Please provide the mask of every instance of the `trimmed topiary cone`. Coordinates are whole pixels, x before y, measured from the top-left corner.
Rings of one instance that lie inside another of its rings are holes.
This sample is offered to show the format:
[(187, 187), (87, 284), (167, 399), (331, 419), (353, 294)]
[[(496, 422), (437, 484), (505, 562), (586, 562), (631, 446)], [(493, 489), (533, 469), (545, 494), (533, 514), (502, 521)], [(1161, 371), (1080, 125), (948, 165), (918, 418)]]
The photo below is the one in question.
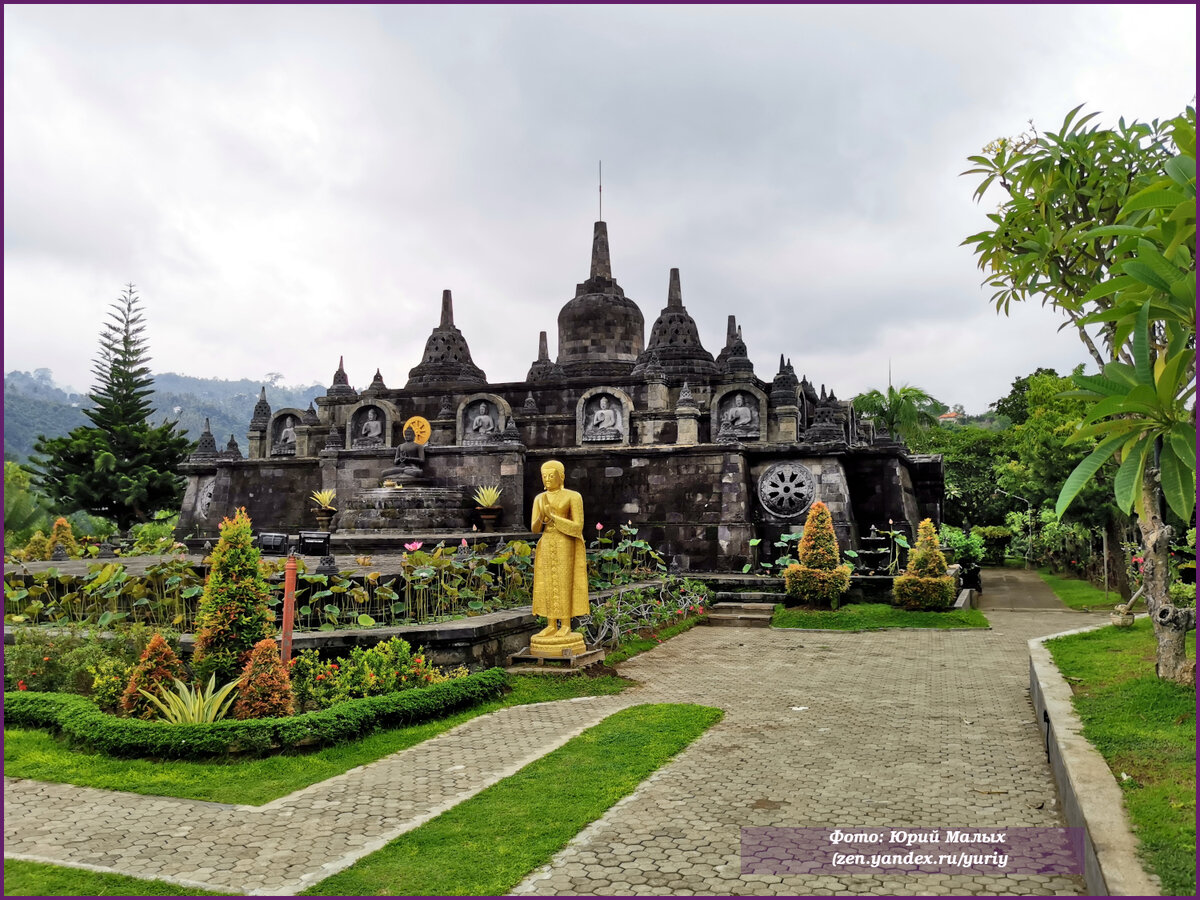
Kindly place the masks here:
[(906, 572), (894, 580), (893, 593), (898, 604), (909, 610), (943, 610), (952, 607), (954, 599), (954, 579), (947, 575), (947, 563), (940, 549), (937, 533), (931, 519), (925, 519), (919, 524), (917, 543), (910, 555)]
[(205, 683), (215, 673), (218, 685), (239, 678), (254, 645), (270, 635), (272, 631), (267, 603), (271, 592), (259, 568), (260, 552), (253, 544), (251, 521), (243, 508), (232, 517), (221, 521), (219, 541), (211, 556), (212, 569), (202, 595), (197, 616), (196, 642), (192, 665), (198, 682)]
[(120, 708), (130, 717), (148, 720), (159, 719), (160, 712), (152, 703), (139, 693), (139, 688), (157, 696), (164, 690), (170, 690), (174, 679), (186, 680), (186, 672), (181, 662), (165, 639), (160, 634), (154, 634), (134, 669), (120, 700)]
[(238, 685), (238, 697), (233, 709), (233, 716), (238, 719), (253, 719), (291, 716), (294, 709), (293, 693), (289, 675), (281, 659), (278, 646), (274, 639), (268, 638), (255, 644)]
[(840, 554), (830, 512), (823, 502), (817, 501), (810, 507), (798, 553), (799, 563), (790, 566), (784, 571), (785, 585), (788, 596), (797, 602), (836, 608), (842, 595), (849, 586), (850, 568), (845, 564), (839, 564)]
[(820, 501), (815, 501), (812, 505), (807, 516), (803, 535), (798, 552), (798, 561), (801, 566), (822, 570), (833, 570), (839, 566), (839, 549), (831, 515), (826, 505)]
[(928, 578), (945, 576), (947, 572), (947, 565), (944, 555), (940, 549), (940, 543), (933, 521), (927, 518), (919, 523), (917, 543), (909, 559), (906, 573)]

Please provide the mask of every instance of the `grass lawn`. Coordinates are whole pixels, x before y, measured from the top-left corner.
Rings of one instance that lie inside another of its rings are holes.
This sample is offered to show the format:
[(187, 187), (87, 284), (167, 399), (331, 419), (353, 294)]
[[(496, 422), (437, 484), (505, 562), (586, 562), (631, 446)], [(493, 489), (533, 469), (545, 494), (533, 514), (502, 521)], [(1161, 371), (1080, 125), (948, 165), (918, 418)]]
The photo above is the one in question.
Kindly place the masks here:
[[(1123, 788), (1126, 810), (1141, 844), (1140, 850), (1149, 870), (1161, 877), (1165, 895), (1194, 895), (1196, 884), (1196, 792), (1195, 749), (1196, 745), (1195, 692), (1159, 679), (1154, 675), (1155, 641), (1150, 620), (1140, 618), (1130, 630), (1111, 627), (1046, 642), (1055, 662), (1074, 690), (1073, 703), (1084, 725), (1083, 734), (1105, 758)], [(1195, 632), (1191, 634), (1189, 657), (1195, 659)]]
[(850, 604), (835, 610), (814, 610), (776, 605), (771, 622), (772, 627), (859, 631), (889, 628), (970, 628), (989, 627), (989, 622), (981, 611), (974, 609), (935, 611), (905, 611), (886, 604), (871, 603), (867, 604)]
[(1039, 575), (1065, 605), (1074, 610), (1099, 610), (1110, 609), (1123, 601), (1120, 595), (1116, 590), (1110, 590), (1106, 601), (1104, 589), (1095, 586), (1084, 580), (1052, 574), (1045, 568), (1037, 570)]
[[(721, 710), (696, 705), (662, 704), (638, 706), (619, 711), (558, 749), (304, 892), (324, 896), (382, 896), (495, 895), (506, 893), (532, 871), (547, 862), (578, 833), (721, 718)], [(6, 896), (109, 896), (196, 895), (212, 893), (165, 883), (6, 859), (3, 873)]]
[(530, 872), (548, 861), (577, 834), (723, 716), (720, 710), (693, 705), (663, 704), (632, 707), (615, 714), (546, 756), (349, 867), (303, 893), (328, 896), (387, 896), (504, 895)]
[(353, 743), (256, 759), (201, 761), (159, 761), (118, 759), (103, 755), (72, 750), (62, 741), (42, 730), (9, 728), (4, 731), (4, 775), (106, 789), (236, 804), (259, 805), (422, 742), (477, 716), (508, 706), (586, 696), (618, 693), (633, 682), (617, 677), (563, 677), (513, 676), (513, 691), (504, 697), (436, 721), (378, 732)]
[(217, 895), (221, 893), (185, 887), (161, 880), (147, 880), (125, 876), (25, 861), (5, 859), (3, 869), (4, 895), (29, 897), (48, 896), (180, 896)]
[(612, 666), (653, 648), (659, 644), (671, 638), (689, 630), (703, 620), (703, 616), (690, 616), (674, 624), (660, 628), (650, 636), (645, 638), (634, 636), (620, 643), (619, 648), (608, 654), (603, 661), (605, 665)]

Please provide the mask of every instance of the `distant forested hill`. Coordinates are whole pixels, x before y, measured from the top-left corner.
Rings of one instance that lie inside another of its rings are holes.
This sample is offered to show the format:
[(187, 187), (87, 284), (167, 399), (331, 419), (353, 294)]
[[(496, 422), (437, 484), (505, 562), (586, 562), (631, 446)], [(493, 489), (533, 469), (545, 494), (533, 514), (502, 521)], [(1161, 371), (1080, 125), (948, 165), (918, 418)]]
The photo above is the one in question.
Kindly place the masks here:
[[(208, 417), (219, 448), (224, 448), (232, 433), (243, 453), (247, 452), (247, 429), (263, 383), (246, 379), (236, 380), (208, 379), (165, 373), (155, 375), (154, 414), (150, 420), (156, 424), (165, 418), (178, 421), (181, 429), (186, 429), (190, 439), (197, 440)], [(37, 436), (57, 437), (80, 425), (90, 424), (82, 410), (90, 405), (86, 396), (69, 393), (54, 385), (49, 369), (39, 369), (32, 373), (15, 371), (5, 374), (4, 425), (4, 459), (22, 462), (29, 460)], [(307, 386), (266, 386), (268, 401), (274, 409), (291, 406), (303, 409), (316, 397), (325, 394), (325, 386), (314, 384)]]

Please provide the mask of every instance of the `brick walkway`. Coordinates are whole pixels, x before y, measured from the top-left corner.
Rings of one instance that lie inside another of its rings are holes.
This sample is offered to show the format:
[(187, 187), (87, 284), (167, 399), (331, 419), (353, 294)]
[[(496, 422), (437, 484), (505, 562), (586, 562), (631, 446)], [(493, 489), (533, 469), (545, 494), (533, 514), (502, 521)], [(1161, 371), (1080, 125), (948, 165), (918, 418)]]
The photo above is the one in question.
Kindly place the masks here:
[[(726, 718), (574, 840), (549, 866), (530, 875), (515, 894), (1083, 894), (1081, 879), (1062, 876), (773, 876), (740, 874), (739, 843), (742, 826), (1061, 826), (1053, 785), (1027, 697), (1028, 638), (1086, 624), (1093, 617), (1050, 607), (1030, 610), (1049, 593), (1034, 574), (1005, 572), (1006, 609), (991, 610), (992, 631), (850, 633), (698, 628), (622, 665), (621, 672), (642, 683), (623, 695), (508, 709), (470, 722), (422, 745), (255, 809), (5, 779), (5, 855), (109, 870), (243, 893), (288, 894), (312, 884), (542, 755), (620, 707), (643, 702), (695, 702), (725, 708)], [(1000, 588), (985, 572), (986, 601), (1004, 601)]]

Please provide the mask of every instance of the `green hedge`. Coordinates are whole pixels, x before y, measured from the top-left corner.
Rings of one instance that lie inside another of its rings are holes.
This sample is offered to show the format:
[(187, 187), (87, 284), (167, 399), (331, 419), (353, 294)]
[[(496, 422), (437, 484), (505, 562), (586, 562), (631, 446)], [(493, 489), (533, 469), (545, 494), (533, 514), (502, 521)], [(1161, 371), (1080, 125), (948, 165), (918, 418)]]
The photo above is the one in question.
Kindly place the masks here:
[(4, 692), (4, 716), (6, 725), (59, 729), (74, 743), (114, 757), (142, 757), (166, 759), (197, 759), (236, 753), (261, 754), (299, 746), (326, 745), (351, 740), (377, 729), (422, 722), (500, 695), (510, 682), (504, 669), (497, 668), (422, 688), (347, 701), (326, 709), (290, 717), (253, 720), (226, 720), (209, 724), (177, 724), (121, 718), (101, 712), (91, 701), (77, 695), (29, 692)]

